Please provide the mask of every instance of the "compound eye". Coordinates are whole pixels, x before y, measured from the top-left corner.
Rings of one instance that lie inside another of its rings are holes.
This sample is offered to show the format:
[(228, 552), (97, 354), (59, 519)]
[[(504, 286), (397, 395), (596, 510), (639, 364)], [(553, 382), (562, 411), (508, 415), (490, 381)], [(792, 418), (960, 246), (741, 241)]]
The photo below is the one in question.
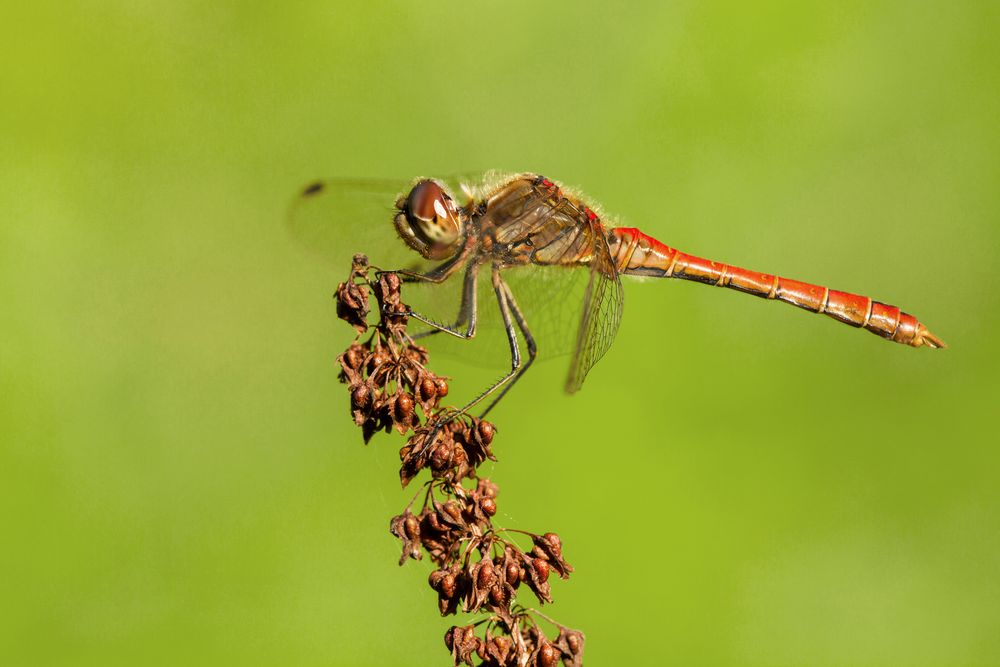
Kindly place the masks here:
[(450, 255), (460, 237), (461, 227), (454, 202), (437, 182), (429, 179), (417, 183), (411, 190), (399, 215), (396, 220), (397, 228), (408, 244), (427, 258), (440, 259)]

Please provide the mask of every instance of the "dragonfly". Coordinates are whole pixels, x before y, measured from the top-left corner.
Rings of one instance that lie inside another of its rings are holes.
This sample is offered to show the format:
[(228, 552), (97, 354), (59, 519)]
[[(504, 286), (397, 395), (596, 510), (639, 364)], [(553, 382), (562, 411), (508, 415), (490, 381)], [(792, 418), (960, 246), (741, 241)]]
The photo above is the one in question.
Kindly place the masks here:
[[(347, 179), (315, 181), (304, 188), (293, 205), (289, 223), (294, 236), (344, 267), (356, 252), (367, 254), (376, 268), (394, 271), (407, 283), (429, 287), (428, 309), (452, 308), (455, 315), (435, 315), (411, 305), (410, 316), (428, 327), (422, 335), (446, 334), (460, 341), (502, 332), (510, 359), (510, 369), (461, 409), (462, 413), (493, 395), (482, 415), (488, 413), (545, 350), (571, 355), (564, 388), (569, 394), (579, 390), (591, 368), (607, 353), (620, 325), (624, 300), (621, 276), (682, 279), (732, 289), (814, 312), (904, 345), (937, 349), (947, 346), (913, 315), (869, 297), (747, 269), (681, 252), (634, 227), (611, 227), (584, 198), (557, 182), (533, 172), (508, 175), (488, 174), (479, 178), (418, 178), (407, 182)], [(490, 300), (496, 307), (483, 307)]]

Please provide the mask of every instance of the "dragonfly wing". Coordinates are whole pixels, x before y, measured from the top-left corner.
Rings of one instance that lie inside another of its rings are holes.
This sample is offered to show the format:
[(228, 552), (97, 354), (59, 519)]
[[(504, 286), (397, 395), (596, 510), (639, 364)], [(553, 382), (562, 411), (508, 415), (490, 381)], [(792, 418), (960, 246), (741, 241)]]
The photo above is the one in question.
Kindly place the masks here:
[[(331, 266), (338, 276), (346, 277), (354, 255), (360, 253), (367, 255), (372, 266), (384, 270), (403, 270), (418, 273), (427, 273), (441, 264), (440, 260), (427, 260), (407, 245), (398, 234), (393, 220), (396, 213), (395, 201), (408, 193), (414, 181), (346, 178), (336, 178), (314, 182), (306, 186), (292, 204), (287, 219), (287, 226), (291, 235), (312, 254)], [(462, 270), (443, 284), (419, 282), (407, 285), (404, 295), (407, 304), (420, 314), (437, 322), (452, 324), (457, 316), (461, 299)]]
[(393, 222), (396, 199), (408, 192), (409, 180), (349, 179), (329, 179), (314, 182), (305, 187), (291, 205), (287, 219), (287, 226), (291, 235), (311, 253), (332, 264), (335, 269), (349, 268), (353, 254), (361, 253), (367, 254), (372, 264), (381, 268), (419, 270), (429, 268), (430, 264), (406, 245), (396, 232)]
[(594, 252), (590, 267), (589, 281), (586, 288), (575, 345), (565, 386), (566, 392), (573, 393), (580, 388), (588, 372), (606, 353), (613, 341), (620, 323), (624, 300), (623, 289), (605, 237), (595, 222), (591, 230), (594, 241)]
[[(577, 391), (589, 370), (609, 348), (619, 324), (622, 305), (621, 287), (603, 232), (597, 224), (577, 235), (561, 237), (560, 230), (577, 225), (578, 213), (571, 207), (548, 212), (534, 220), (561, 240), (549, 248), (573, 257), (591, 254), (590, 266), (549, 257), (549, 266), (506, 266), (503, 275), (526, 316), (526, 320), (538, 344), (539, 361), (568, 353), (573, 355), (566, 390)], [(388, 270), (406, 270), (425, 273), (437, 266), (408, 247), (397, 234), (393, 222), (396, 200), (408, 192), (414, 180), (394, 180), (337, 178), (309, 183), (291, 205), (287, 221), (290, 234), (310, 251), (345, 274), (355, 253), (367, 254), (373, 266)], [(458, 340), (443, 334), (426, 341), (431, 348), (486, 366), (504, 365), (509, 352), (496, 300), (487, 275), (479, 276), (479, 327), (475, 341)], [(462, 282), (461, 271), (440, 285), (417, 283), (406, 286), (406, 301), (414, 310), (440, 322), (454, 324), (458, 316)], [(491, 176), (459, 175), (443, 179), (460, 205), (465, 199), (461, 184), (470, 185), (473, 192), (480, 196), (491, 189)], [(560, 245), (570, 238), (577, 238), (572, 247)]]
[[(408, 194), (413, 184), (422, 179), (330, 178), (307, 184), (291, 204), (287, 218), (287, 226), (292, 236), (310, 252), (337, 267), (350, 265), (353, 254), (366, 253), (374, 266), (386, 270), (428, 271), (439, 263), (426, 260), (406, 245), (396, 232), (393, 220), (396, 213), (395, 202)], [(440, 178), (455, 201), (462, 205), (467, 200), (463, 189), (476, 190), (484, 175), (470, 172)]]
[[(541, 363), (573, 352), (574, 337), (580, 320), (580, 308), (586, 289), (589, 271), (559, 266), (532, 266), (512, 266), (503, 270), (502, 275), (526, 321), (526, 325), (537, 346), (537, 362)], [(490, 280), (488, 264), (480, 267), (478, 298), (478, 326), (475, 338), (470, 341), (441, 336), (429, 345), (434, 352), (440, 351), (477, 366), (504, 371), (510, 362), (509, 345), (497, 299)], [(458, 290), (452, 287), (453, 303), (458, 303)]]

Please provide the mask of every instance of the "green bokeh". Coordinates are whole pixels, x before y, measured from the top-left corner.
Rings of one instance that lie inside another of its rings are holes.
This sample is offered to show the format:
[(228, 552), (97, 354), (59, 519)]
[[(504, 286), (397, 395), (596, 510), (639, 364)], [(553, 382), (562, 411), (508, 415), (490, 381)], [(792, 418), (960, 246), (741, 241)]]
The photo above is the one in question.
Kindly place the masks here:
[(914, 312), (952, 346), (945, 352), (907, 349), (800, 312), (730, 292), (668, 281), (629, 284), (620, 338), (578, 396), (560, 394), (561, 364), (541, 365), (497, 410), (501, 522), (521, 528), (560, 531), (576, 575), (555, 585), (552, 615), (587, 632), (590, 665), (1000, 665), (1000, 457), (997, 452), (1000, 207), (1000, 15), (995, 2), (625, 3), (242, 3), (164, 2), (27, 3), (3, 10), (0, 38), (0, 665), (447, 665), (441, 636), (453, 620), (437, 618), (425, 562), (399, 568), (386, 521), (410, 499), (396, 482), (398, 437), (363, 447), (348, 418), (332, 360), (351, 338), (329, 299), (345, 268), (317, 263), (290, 240), (281, 223), (291, 194), (316, 175), (407, 176), (493, 168), (537, 171), (582, 188), (623, 220), (690, 252), (872, 295)]

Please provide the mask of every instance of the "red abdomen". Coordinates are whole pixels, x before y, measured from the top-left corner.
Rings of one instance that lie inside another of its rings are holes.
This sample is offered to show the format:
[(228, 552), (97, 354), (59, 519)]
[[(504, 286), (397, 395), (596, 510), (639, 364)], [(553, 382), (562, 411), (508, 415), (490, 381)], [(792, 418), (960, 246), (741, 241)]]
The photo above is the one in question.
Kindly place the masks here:
[(668, 246), (634, 228), (615, 228), (608, 231), (608, 241), (619, 273), (627, 275), (678, 278), (734, 289), (765, 298), (779, 300), (813, 312), (825, 314), (841, 322), (867, 330), (889, 340), (916, 347), (944, 348), (945, 344), (914, 317), (895, 306), (876, 301), (868, 297), (746, 269), (689, 255)]

